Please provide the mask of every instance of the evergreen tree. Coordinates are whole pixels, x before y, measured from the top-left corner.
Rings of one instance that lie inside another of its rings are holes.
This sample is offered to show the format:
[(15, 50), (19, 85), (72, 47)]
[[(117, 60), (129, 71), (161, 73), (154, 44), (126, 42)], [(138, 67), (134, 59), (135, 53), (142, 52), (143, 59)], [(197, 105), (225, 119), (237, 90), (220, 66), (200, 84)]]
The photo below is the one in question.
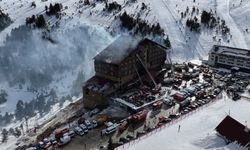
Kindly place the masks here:
[(5, 90), (1, 90), (0, 93), (0, 104), (2, 104), (6, 102), (7, 102), (7, 97), (8, 95), (6, 91)]
[(46, 26), (46, 22), (43, 16), (44, 15), (39, 15), (36, 21), (36, 25), (38, 28), (42, 28)]
[(171, 44), (168, 36), (167, 37), (164, 41), (165, 45), (167, 48), (171, 48)]
[(8, 131), (4, 128), (2, 131), (2, 143), (3, 143), (7, 142), (8, 138)]
[(20, 120), (24, 117), (25, 113), (25, 106), (23, 101), (21, 100), (19, 100), (16, 105), (15, 115), (17, 120)]
[(12, 115), (7, 112), (6, 112), (3, 118), (3, 119), (5, 123), (5, 124), (9, 124), (11, 121), (13, 117)]

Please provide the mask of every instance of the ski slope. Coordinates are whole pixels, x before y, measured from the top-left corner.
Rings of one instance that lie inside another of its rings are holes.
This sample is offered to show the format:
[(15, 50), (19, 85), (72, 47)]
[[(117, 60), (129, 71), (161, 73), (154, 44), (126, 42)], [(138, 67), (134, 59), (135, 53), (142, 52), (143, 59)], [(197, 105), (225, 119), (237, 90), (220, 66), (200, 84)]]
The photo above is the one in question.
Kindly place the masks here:
[[(219, 123), (229, 114), (232, 117), (239, 121), (244, 125), (246, 120), (250, 127), (250, 111), (249, 113), (250, 102), (246, 100), (241, 100), (236, 102), (224, 96), (224, 97), (210, 106), (201, 110), (174, 124), (168, 127), (164, 128), (160, 131), (142, 139), (137, 142), (131, 144), (124, 149), (131, 150), (150, 150), (154, 149), (158, 150), (181, 150), (186, 149), (199, 150), (203, 149), (212, 150), (245, 150), (245, 149), (236, 144), (232, 143), (227, 145), (222, 138), (216, 135), (216, 131), (214, 130)], [(180, 132), (178, 132), (178, 127), (180, 124)]]
[(245, 37), (242, 32), (239, 28), (237, 24), (231, 16), (230, 13), (230, 0), (217, 0), (217, 5), (218, 3), (217, 10), (221, 17), (226, 20), (226, 23), (230, 25), (231, 32), (233, 36), (233, 40), (234, 38), (232, 45), (235, 47), (243, 48), (248, 49), (248, 47), (247, 43), (245, 39)]
[[(241, 0), (195, 0), (196, 2), (192, 0), (138, 0), (134, 3), (123, 0), (113, 0), (122, 6), (122, 10), (118, 12), (110, 13), (103, 11), (105, 4), (99, 2), (94, 5), (87, 6), (79, 3), (79, 0), (50, 0), (43, 2), (40, 0), (35, 1), (37, 7), (32, 9), (31, 4), (34, 0), (0, 0), (0, 8), (11, 17), (13, 23), (2, 31), (0, 33), (0, 46), (4, 45), (8, 35), (9, 37), (12, 30), (25, 24), (25, 18), (34, 15), (44, 14), (45, 5), (58, 2), (64, 6), (62, 18), (60, 20), (53, 17), (47, 18), (51, 28), (57, 23), (61, 25), (54, 31), (61, 33), (70, 32), (72, 28), (77, 28), (84, 25), (91, 26), (90, 33), (94, 33), (97, 41), (101, 41), (100, 46), (93, 51), (85, 55), (85, 66), (80, 66), (87, 73), (86, 77), (90, 77), (93, 70), (93, 65), (88, 63), (92, 61), (93, 56), (100, 51), (112, 41), (113, 37), (105, 33), (108, 31), (115, 35), (123, 34), (125, 31), (119, 28), (119, 21), (115, 20), (115, 16), (117, 16), (125, 11), (134, 16), (140, 15), (141, 18), (152, 24), (159, 22), (165, 31), (165, 34), (169, 36), (172, 46), (171, 54), (172, 62), (183, 62), (206, 58), (209, 51), (214, 44), (219, 44), (211, 38), (215, 36), (222, 39), (221, 44), (243, 48), (250, 48), (250, 34), (245, 32), (245, 29), (250, 28), (250, 0), (244, 0), (240, 3)], [(163, 140), (155, 140), (158, 138), (167, 138), (171, 140), (166, 141), (166, 145), (170, 145), (173, 150), (175, 145), (183, 145), (183, 149), (224, 149), (234, 149), (234, 145), (225, 146), (223, 142), (214, 143), (216, 145), (204, 145), (204, 143), (212, 143), (216, 140), (220, 140), (216, 138), (213, 129), (224, 116), (228, 112), (228, 108), (232, 109), (232, 115), (244, 122), (246, 114), (245, 109), (250, 105), (243, 101), (235, 103), (231, 101), (227, 101), (225, 107), (222, 99), (221, 101), (198, 113), (198, 118), (192, 116), (188, 119), (181, 122), (182, 126), (182, 133), (176, 134), (177, 124), (166, 129), (161, 133), (157, 133), (158, 137), (150, 137), (142, 144), (138, 143), (135, 147), (131, 147), (131, 149), (148, 148), (157, 149)], [(231, 31), (232, 37), (229, 42), (221, 36), (212, 31), (206, 30), (199, 34), (188, 31), (185, 25), (185, 21), (181, 22), (180, 12), (185, 10), (187, 7), (191, 8), (194, 6), (200, 8), (200, 14), (202, 10), (210, 11), (210, 9), (215, 10), (220, 18), (224, 19)], [(16, 103), (18, 99), (29, 100), (36, 96), (34, 93), (28, 93), (24, 90), (21, 90), (16, 87), (9, 87), (4, 83), (0, 83), (0, 88), (6, 88), (9, 92), (11, 100), (0, 107), (3, 112), (6, 111), (13, 112), (15, 108)], [(55, 80), (60, 80), (52, 82), (50, 87), (57, 88), (60, 95), (65, 95), (69, 91), (73, 81), (75, 80), (78, 69), (72, 68), (72, 73), (66, 73), (56, 76)], [(59, 47), (74, 47), (75, 43), (68, 42), (59, 42)], [(148, 7), (144, 12), (140, 9), (143, 1)], [(242, 109), (242, 112), (237, 116), (234, 110), (236, 107)], [(207, 125), (198, 129), (200, 121), (206, 121)], [(190, 123), (195, 123), (194, 126), (198, 128), (196, 134), (193, 133), (193, 129)], [(83, 39), (74, 37), (75, 41)], [(92, 4), (94, 0), (89, 0)], [(98, 33), (94, 32), (98, 29)], [(164, 150), (164, 147), (159, 148)]]

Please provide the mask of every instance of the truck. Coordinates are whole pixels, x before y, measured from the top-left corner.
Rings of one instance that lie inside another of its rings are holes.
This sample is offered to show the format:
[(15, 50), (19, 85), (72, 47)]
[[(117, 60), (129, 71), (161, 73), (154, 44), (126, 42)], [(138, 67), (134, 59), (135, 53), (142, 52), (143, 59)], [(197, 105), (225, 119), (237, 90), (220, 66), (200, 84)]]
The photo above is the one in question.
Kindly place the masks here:
[(141, 111), (129, 117), (128, 117), (127, 121), (129, 122), (136, 123), (140, 123), (145, 121), (148, 113), (148, 111), (144, 110), (145, 111)]
[(160, 100), (156, 102), (151, 106), (153, 106), (153, 110), (157, 110), (161, 109), (163, 102)]
[(122, 133), (123, 132), (128, 128), (129, 124), (127, 120), (122, 121), (119, 125), (118, 128), (119, 133)]
[(59, 138), (63, 137), (64, 134), (69, 132), (69, 128), (65, 128), (61, 130), (56, 130), (55, 133), (55, 138), (57, 139), (61, 139)]

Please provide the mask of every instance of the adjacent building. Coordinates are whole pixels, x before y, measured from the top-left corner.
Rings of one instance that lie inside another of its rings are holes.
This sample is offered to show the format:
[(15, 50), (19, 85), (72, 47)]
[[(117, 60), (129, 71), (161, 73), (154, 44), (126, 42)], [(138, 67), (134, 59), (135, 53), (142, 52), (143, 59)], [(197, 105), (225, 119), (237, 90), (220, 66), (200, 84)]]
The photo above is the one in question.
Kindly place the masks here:
[(83, 88), (84, 102), (86, 107), (92, 107), (95, 105), (108, 103), (106, 99), (108, 97), (116, 91), (125, 87), (131, 81), (138, 78), (138, 76), (146, 72), (145, 68), (151, 71), (160, 70), (164, 66), (167, 55), (167, 48), (151, 40), (147, 39), (143, 39), (135, 37), (125, 36), (121, 36), (117, 39), (107, 47), (104, 50), (94, 57), (95, 75), (84, 84)]
[(226, 68), (231, 69), (232, 67), (236, 67), (243, 71), (250, 71), (250, 50), (246, 49), (235, 48), (233, 47), (224, 46), (214, 45), (209, 54), (208, 64), (212, 66), (214, 66)]
[(229, 116), (226, 116), (221, 123), (217, 126), (215, 130), (216, 130), (221, 137), (224, 138), (226, 142), (236, 142), (240, 145), (245, 147), (250, 148), (250, 132), (249, 128), (245, 125), (242, 124), (233, 118)]

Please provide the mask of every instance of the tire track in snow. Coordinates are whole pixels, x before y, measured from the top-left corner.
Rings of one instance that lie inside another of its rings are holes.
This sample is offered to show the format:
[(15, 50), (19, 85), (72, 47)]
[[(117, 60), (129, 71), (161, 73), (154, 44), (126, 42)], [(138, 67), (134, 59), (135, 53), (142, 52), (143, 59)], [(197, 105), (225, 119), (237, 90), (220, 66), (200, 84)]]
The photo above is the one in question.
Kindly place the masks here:
[(218, 5), (217, 8), (218, 12), (226, 22), (227, 25), (230, 25), (230, 31), (233, 36), (233, 40), (234, 44), (235, 47), (244, 48), (248, 49), (248, 47), (244, 36), (241, 31), (238, 27), (238, 26), (232, 17), (231, 18), (230, 11), (230, 0), (226, 0), (226, 3), (225, 0), (217, 0)]
[[(164, 29), (166, 29), (166, 31), (168, 35), (172, 46), (173, 52), (171, 56), (173, 61), (175, 62), (179, 62), (188, 61), (189, 59), (194, 57), (194, 55), (190, 52), (191, 50), (188, 46), (185, 39), (176, 22), (171, 13), (170, 13), (165, 4), (163, 0), (155, 0), (154, 2), (150, 1), (149, 2), (154, 9), (157, 15), (158, 19), (159, 22)], [(167, 9), (168, 10), (167, 12), (163, 12), (165, 11), (162, 11)]]
[(167, 10), (171, 15), (171, 16), (176, 23), (176, 24), (181, 32), (182, 36), (186, 42), (186, 44), (190, 50), (192, 50), (194, 57), (197, 55), (198, 58), (201, 59), (202, 59), (202, 56), (204, 56), (204, 49), (199, 40), (199, 37), (198, 39), (196, 35), (195, 38), (196, 38), (195, 40), (197, 41), (197, 45), (193, 45), (192, 40), (190, 44), (190, 40), (187, 41), (186, 39), (186, 35), (184, 31), (183, 32), (182, 27), (183, 29), (186, 27), (179, 25), (181, 24), (178, 24), (179, 21), (178, 20), (174, 15), (174, 14), (171, 10), (167, 3), (167, 1), (162, 0), (164, 4), (164, 5), (167, 9)]

